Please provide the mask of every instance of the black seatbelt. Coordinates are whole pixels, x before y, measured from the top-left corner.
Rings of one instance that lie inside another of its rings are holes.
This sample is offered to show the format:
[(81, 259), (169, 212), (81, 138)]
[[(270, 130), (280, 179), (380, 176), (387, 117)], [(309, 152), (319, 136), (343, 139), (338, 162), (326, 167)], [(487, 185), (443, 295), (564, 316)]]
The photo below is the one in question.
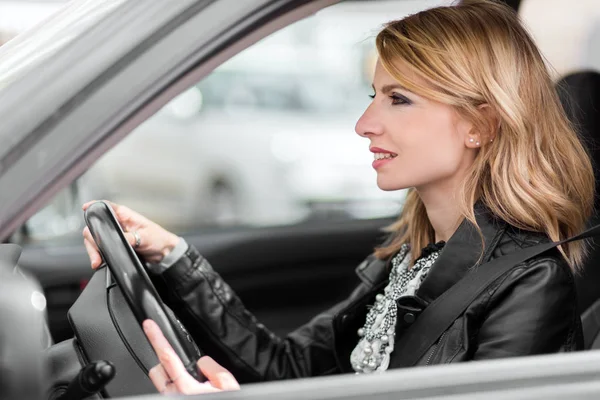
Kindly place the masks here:
[(428, 306), (422, 312), (416, 320), (397, 341), (395, 351), (399, 355), (395, 367), (407, 367), (415, 365), (452, 324), (483, 291), (496, 280), (513, 268), (532, 258), (542, 254), (558, 246), (566, 243), (600, 235), (600, 225), (596, 225), (580, 234), (559, 242), (553, 242), (536, 245), (498, 258), (478, 266), (476, 270), (468, 274), (442, 294)]

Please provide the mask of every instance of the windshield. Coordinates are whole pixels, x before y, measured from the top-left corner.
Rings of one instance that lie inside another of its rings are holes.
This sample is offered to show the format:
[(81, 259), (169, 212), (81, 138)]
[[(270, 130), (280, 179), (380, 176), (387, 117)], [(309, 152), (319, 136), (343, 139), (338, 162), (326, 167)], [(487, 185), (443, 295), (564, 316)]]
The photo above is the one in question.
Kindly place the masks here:
[[(11, 40), (0, 48), (0, 88), (4, 87), (26, 71), (46, 60), (77, 38), (82, 32), (88, 29), (116, 8), (127, 0), (75, 0), (64, 5), (60, 4), (55, 6), (57, 11), (37, 25)], [(1, 6), (6, 8), (11, 3)]]

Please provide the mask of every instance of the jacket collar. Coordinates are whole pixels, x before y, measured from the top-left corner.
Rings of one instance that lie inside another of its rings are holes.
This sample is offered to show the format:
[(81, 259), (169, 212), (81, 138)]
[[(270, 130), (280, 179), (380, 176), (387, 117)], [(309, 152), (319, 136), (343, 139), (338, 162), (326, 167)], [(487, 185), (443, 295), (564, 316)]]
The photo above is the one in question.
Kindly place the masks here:
[[(465, 218), (456, 231), (448, 241), (423, 282), (417, 291), (416, 296), (427, 303), (431, 302), (446, 290), (457, 282), (466, 274), (468, 270), (477, 265), (481, 254), (480, 237), (474, 225)], [(481, 203), (477, 203), (474, 208), (476, 220), (482, 233), (484, 241), (484, 247), (483, 256), (480, 263), (488, 262), (506, 228), (506, 224), (495, 218)], [(360, 279), (367, 285), (371, 287), (387, 279), (389, 275), (389, 262), (377, 259), (372, 255), (356, 268), (356, 272)]]
[(445, 291), (456, 283), (472, 268), (488, 261), (504, 232), (507, 224), (496, 219), (492, 215), (481, 203), (475, 205), (475, 217), (482, 234), (484, 246), (482, 254), (481, 239), (474, 225), (465, 219), (443, 248), (438, 258), (431, 268), (427, 276), (417, 291), (416, 296), (428, 303), (434, 300)]
[(377, 258), (371, 253), (356, 269), (356, 273), (363, 283), (370, 288), (387, 279), (389, 275), (389, 271), (387, 267), (388, 262)]

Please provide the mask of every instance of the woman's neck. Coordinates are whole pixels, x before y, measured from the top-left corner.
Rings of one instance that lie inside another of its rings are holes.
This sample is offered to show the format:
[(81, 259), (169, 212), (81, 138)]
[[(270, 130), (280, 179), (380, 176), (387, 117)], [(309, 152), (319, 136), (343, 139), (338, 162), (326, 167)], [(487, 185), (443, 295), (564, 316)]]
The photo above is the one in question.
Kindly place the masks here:
[(430, 222), (435, 232), (435, 242), (446, 241), (452, 236), (460, 224), (461, 216), (457, 201), (455, 199), (455, 193), (450, 190), (441, 190), (427, 189), (416, 189), (420, 197), (424, 204)]

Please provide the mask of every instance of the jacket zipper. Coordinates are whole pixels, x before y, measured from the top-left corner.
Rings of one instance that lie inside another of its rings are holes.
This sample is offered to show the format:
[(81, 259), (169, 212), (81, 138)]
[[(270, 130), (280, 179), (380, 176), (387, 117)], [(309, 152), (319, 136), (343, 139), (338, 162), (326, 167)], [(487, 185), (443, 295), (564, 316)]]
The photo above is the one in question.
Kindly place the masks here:
[(434, 353), (446, 334), (446, 332), (444, 332), (437, 342), (432, 346), (432, 350), (429, 355), (425, 365), (429, 365)]

